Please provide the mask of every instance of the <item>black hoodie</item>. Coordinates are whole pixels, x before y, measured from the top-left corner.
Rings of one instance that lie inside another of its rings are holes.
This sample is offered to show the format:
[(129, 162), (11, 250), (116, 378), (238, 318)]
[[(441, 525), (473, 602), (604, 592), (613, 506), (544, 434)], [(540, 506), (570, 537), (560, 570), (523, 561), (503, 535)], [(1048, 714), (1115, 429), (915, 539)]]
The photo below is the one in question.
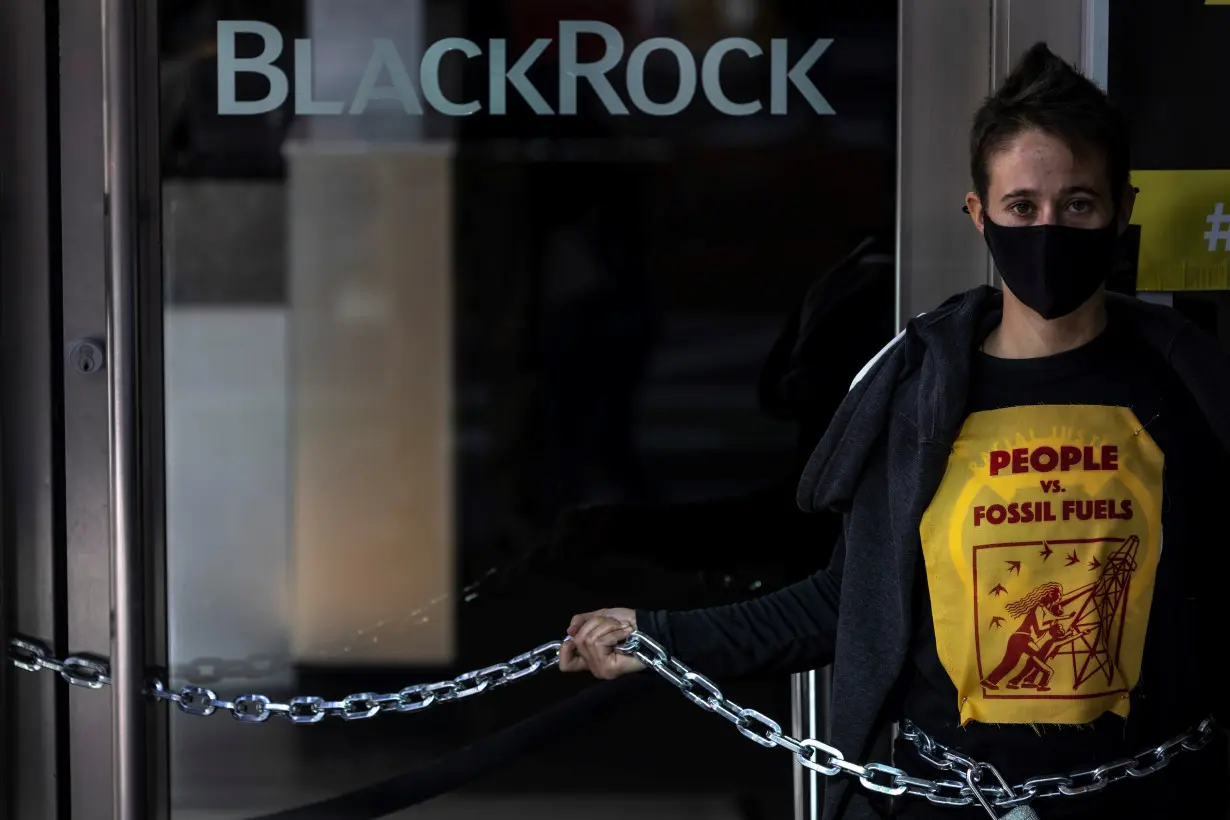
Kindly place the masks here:
[[(1002, 310), (1002, 294), (984, 286), (952, 298), (935, 311), (914, 319), (857, 380), (805, 468), (798, 490), (798, 503), (804, 511), (838, 510), (843, 513), (843, 535), (828, 569), (778, 592), (740, 604), (690, 612), (637, 612), (638, 629), (665, 644), (680, 660), (715, 678), (770, 672), (797, 672), (833, 664), (832, 744), (852, 760), (863, 760), (890, 720), (891, 697), (906, 667), (911, 636), (914, 583), (920, 554), (919, 523), (946, 471), (951, 447), (965, 419), (970, 364), (989, 316)], [(1225, 451), (1230, 452), (1230, 363), (1214, 341), (1172, 309), (1113, 294), (1107, 296), (1111, 319), (1165, 359), (1201, 410)], [(875, 816), (865, 792), (847, 777), (830, 778), (825, 799), (824, 820), (864, 820)]]

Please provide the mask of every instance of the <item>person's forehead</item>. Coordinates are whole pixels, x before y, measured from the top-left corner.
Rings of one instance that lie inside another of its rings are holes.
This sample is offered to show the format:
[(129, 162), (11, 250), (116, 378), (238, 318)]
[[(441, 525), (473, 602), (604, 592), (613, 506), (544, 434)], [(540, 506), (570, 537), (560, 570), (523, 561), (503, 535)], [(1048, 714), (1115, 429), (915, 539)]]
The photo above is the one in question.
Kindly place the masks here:
[(997, 187), (1031, 187), (1064, 188), (1078, 187), (1100, 189), (1108, 185), (1108, 175), (1105, 157), (1095, 150), (1088, 148), (1075, 150), (1067, 142), (1053, 135), (1038, 131), (1027, 131), (1008, 141), (989, 157), (988, 168), (991, 184)]

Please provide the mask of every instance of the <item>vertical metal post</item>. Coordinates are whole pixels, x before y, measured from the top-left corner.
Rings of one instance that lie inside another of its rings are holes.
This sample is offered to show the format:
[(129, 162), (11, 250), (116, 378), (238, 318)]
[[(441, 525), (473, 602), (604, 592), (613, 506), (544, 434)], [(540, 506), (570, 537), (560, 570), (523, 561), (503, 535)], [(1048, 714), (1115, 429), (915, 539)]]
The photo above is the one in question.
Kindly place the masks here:
[[(817, 739), (829, 744), (832, 735), (831, 706), (832, 669), (830, 665), (820, 669), (792, 676), (792, 695), (793, 731), (796, 737)], [(796, 820), (819, 820), (822, 814), (822, 798), (824, 787), (818, 773), (806, 769), (795, 761)]]
[[(953, 294), (992, 282), (993, 270), (986, 246), (960, 210), (970, 186), (968, 152), (964, 135), (979, 104), (991, 90), (994, 55), (993, 34), (1002, 31), (993, 15), (995, 0), (911, 0), (899, 4), (900, 21), (898, 51), (898, 226), (897, 241), (898, 275), (898, 327), (921, 312), (930, 311)], [(937, 122), (946, 123), (949, 127), (935, 128)]]
[(1083, 44), (1081, 70), (1104, 90), (1108, 90), (1109, 56), (1109, 34), (1110, 0), (1083, 0), (1082, 25)]
[(828, 744), (832, 739), (832, 666), (830, 665), (812, 673), (814, 677), (814, 686), (818, 694), (819, 707), (816, 718), (821, 739)]
[(143, 820), (146, 806), (146, 702), (143, 694), (145, 654), (144, 579), (140, 520), (137, 312), (138, 209), (136, 77), (136, 0), (104, 0), (103, 13), (105, 180), (107, 211), (107, 338), (110, 436), (111, 568), (113, 715), (112, 736), (114, 799), (113, 820)]
[[(135, 51), (134, 119), (137, 163), (133, 174), (140, 221), (135, 227), (137, 280), (135, 284), (136, 326), (139, 433), (142, 565), (145, 596), (142, 600), (145, 631), (144, 668), (168, 668), (168, 639), (165, 466), (164, 291), (162, 229), (161, 46), (159, 30), (160, 0), (138, 0), (134, 29)], [(170, 817), (170, 711), (157, 708), (148, 714), (145, 723), (146, 819), (163, 820)]]
[[(0, 464), (4, 509), (0, 557), (6, 582), (4, 639), (13, 631), (46, 639), (55, 651), (66, 652), (63, 544), (63, 463), (57, 448), (62, 411), (60, 350), (55, 302), (60, 279), (58, 190), (53, 171), (60, 145), (57, 111), (58, 75), (52, 55), (59, 29), (56, 4), (0, 2), (0, 101), (6, 126), (0, 129), (0, 409), (3, 443)], [(8, 788), (0, 816), (23, 818), (67, 816), (67, 694), (60, 682), (37, 675), (13, 675), (7, 665), (2, 672), (9, 699), (1, 741), (5, 747), (0, 763)]]
[[(827, 666), (824, 670), (796, 674), (792, 676), (792, 733), (799, 738), (813, 738), (828, 742), (828, 735), (826, 731), (828, 705), (827, 692), (820, 691), (817, 685), (821, 674), (828, 671)], [(795, 820), (819, 820), (821, 813), (821, 800), (822, 790), (819, 773), (806, 769), (796, 761), (794, 765), (794, 777), (796, 801), (795, 808)]]
[[(13, 802), (10, 784), (9, 739), (13, 733), (10, 727), (10, 693), (9, 688), (10, 672), (6, 663), (0, 670), (0, 819), (11, 816)], [(7, 512), (0, 498), (0, 535), (0, 568), (0, 640), (6, 640), (11, 633), (9, 610), (10, 603), (8, 590), (10, 574), (8, 557), (9, 549), (5, 519)], [(5, 274), (2, 251), (0, 251), (0, 282)], [(4, 463), (2, 450), (0, 452), (0, 464)], [(5, 240), (0, 235), (0, 243)], [(0, 449), (4, 446), (0, 441)]]

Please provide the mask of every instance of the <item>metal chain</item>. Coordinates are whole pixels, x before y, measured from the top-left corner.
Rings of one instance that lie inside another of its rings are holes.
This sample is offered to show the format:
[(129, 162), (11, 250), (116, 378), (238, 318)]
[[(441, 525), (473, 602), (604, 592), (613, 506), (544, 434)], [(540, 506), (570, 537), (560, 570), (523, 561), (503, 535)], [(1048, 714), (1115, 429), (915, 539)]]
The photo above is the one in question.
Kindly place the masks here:
[[(934, 780), (910, 776), (905, 770), (877, 762), (860, 765), (847, 761), (841, 751), (816, 739), (797, 739), (784, 732), (781, 725), (757, 711), (740, 706), (724, 696), (717, 684), (669, 655), (661, 645), (639, 632), (633, 632), (615, 651), (633, 657), (677, 687), (689, 701), (730, 721), (742, 735), (766, 748), (783, 748), (794, 754), (800, 765), (826, 776), (851, 775), (867, 790), (890, 796), (908, 795), (927, 799), (931, 804), (959, 807), (979, 805), (995, 818), (994, 808), (1011, 809), (1045, 797), (1078, 795), (1098, 791), (1125, 777), (1141, 778), (1164, 768), (1174, 756), (1184, 751), (1198, 751), (1210, 742), (1215, 731), (1212, 719), (1205, 719), (1196, 727), (1132, 758), (1120, 760), (1094, 769), (1057, 776), (1035, 777), (1011, 787), (991, 765), (978, 762), (934, 741), (914, 725), (906, 723), (902, 735), (916, 744), (925, 760), (944, 771), (952, 771), (962, 779)], [(993, 775), (997, 783), (983, 782), (986, 774)]]
[(1096, 768), (1073, 772), (1066, 775), (1034, 777), (1010, 789), (991, 765), (979, 762), (936, 741), (915, 725), (907, 721), (903, 725), (902, 736), (914, 744), (920, 756), (930, 764), (941, 770), (954, 772), (968, 782), (977, 782), (989, 771), (1000, 781), (1001, 786), (987, 786), (982, 789), (984, 794), (996, 796), (991, 803), (998, 808), (1010, 808), (1031, 802), (1036, 799), (1061, 796), (1074, 796), (1100, 791), (1112, 783), (1128, 778), (1141, 778), (1152, 774), (1166, 767), (1174, 757), (1184, 752), (1199, 751), (1212, 740), (1216, 726), (1211, 718), (1207, 718), (1195, 727), (1133, 757), (1121, 759)]
[[(936, 805), (963, 807), (978, 804), (994, 817), (994, 808), (1011, 809), (1044, 798), (1092, 793), (1125, 778), (1142, 778), (1163, 769), (1178, 753), (1198, 751), (1210, 742), (1215, 732), (1213, 719), (1205, 719), (1196, 727), (1140, 754), (1092, 769), (1055, 776), (1033, 777), (1013, 787), (993, 768), (940, 744), (910, 722), (903, 725), (903, 736), (912, 742), (926, 762), (962, 778), (935, 780), (911, 776), (903, 770), (877, 761), (860, 765), (846, 760), (841, 751), (816, 739), (797, 739), (786, 733), (777, 721), (728, 699), (713, 681), (670, 656), (658, 642), (636, 631), (614, 649), (637, 660), (679, 689), (692, 703), (731, 722), (741, 735), (766, 748), (786, 748), (802, 766), (826, 776), (853, 776), (865, 789), (885, 795), (921, 797)], [(309, 695), (280, 704), (261, 694), (242, 694), (230, 702), (201, 686), (187, 686), (173, 693), (159, 679), (152, 680), (146, 692), (156, 700), (175, 704), (182, 712), (205, 717), (223, 710), (241, 722), (260, 723), (278, 715), (296, 724), (317, 723), (330, 716), (350, 720), (369, 719), (386, 712), (413, 712), (490, 691), (557, 665), (564, 640), (549, 642), (511, 659), (440, 682), (408, 686), (393, 694), (358, 693), (333, 702)], [(27, 639), (9, 638), (8, 655), (13, 666), (29, 672), (51, 671), (75, 686), (97, 690), (112, 683), (106, 661), (80, 654), (57, 660), (42, 643)], [(983, 782), (986, 774), (992, 774), (997, 783)]]
[[(395, 693), (382, 694), (369, 692), (352, 694), (336, 702), (313, 696), (297, 697), (285, 703), (276, 702), (262, 694), (243, 694), (230, 701), (222, 699), (212, 690), (198, 686), (186, 686), (173, 692), (159, 679), (152, 680), (145, 691), (156, 700), (175, 704), (184, 713), (207, 717), (219, 711), (227, 712), (240, 722), (263, 723), (273, 716), (282, 716), (297, 724), (317, 723), (329, 716), (347, 720), (369, 719), (386, 712), (417, 712), (438, 704), (456, 701), (498, 688), (557, 665), (562, 641), (553, 641), (519, 655), (507, 661), (463, 674), (446, 681), (408, 686)], [(51, 671), (72, 685), (97, 690), (112, 683), (106, 661), (80, 654), (57, 661), (43, 644), (33, 640), (9, 638), (8, 652), (11, 663), (19, 669), (31, 672)]]

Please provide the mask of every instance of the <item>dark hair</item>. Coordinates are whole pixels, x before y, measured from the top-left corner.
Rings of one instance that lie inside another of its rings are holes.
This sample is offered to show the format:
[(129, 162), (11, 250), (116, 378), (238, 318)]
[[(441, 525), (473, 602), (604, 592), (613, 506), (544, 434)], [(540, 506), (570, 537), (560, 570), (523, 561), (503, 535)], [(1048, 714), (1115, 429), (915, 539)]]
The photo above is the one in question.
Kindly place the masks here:
[(1059, 138), (1075, 151), (1095, 151), (1106, 159), (1115, 207), (1130, 179), (1130, 153), (1127, 121), (1101, 89), (1049, 49), (1045, 43), (1039, 41), (1026, 52), (998, 90), (984, 102), (976, 114), (970, 136), (971, 170), (975, 193), (985, 202), (989, 182), (988, 159), (1024, 131), (1038, 129)]

